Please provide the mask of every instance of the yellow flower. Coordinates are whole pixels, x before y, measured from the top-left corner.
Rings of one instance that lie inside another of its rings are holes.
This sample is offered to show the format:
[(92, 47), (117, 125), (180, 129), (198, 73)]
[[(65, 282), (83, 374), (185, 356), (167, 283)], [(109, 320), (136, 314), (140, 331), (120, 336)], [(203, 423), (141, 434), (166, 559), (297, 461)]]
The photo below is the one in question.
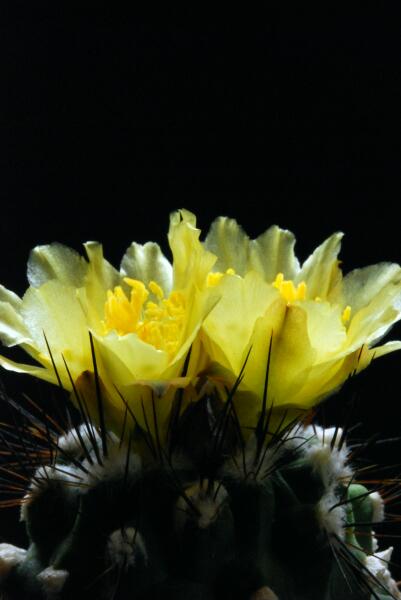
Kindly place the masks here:
[(184, 210), (172, 213), (168, 237), (173, 259), (171, 265), (156, 243), (132, 244), (126, 251), (119, 272), (104, 259), (101, 244), (91, 242), (85, 243), (86, 259), (67, 247), (57, 244), (36, 247), (32, 252), (28, 264), (29, 287), (22, 299), (0, 286), (0, 338), (6, 346), (21, 346), (34, 360), (34, 364), (22, 364), (0, 355), (0, 364), (7, 369), (32, 375), (72, 390), (75, 386), (87, 399), (93, 419), (97, 420), (95, 369), (104, 396), (107, 425), (120, 431), (126, 401), (140, 424), (156, 435), (153, 408), (155, 403), (159, 430), (164, 433), (177, 388), (183, 388), (183, 407), (199, 398), (206, 376), (217, 394), (224, 398), (226, 388), (244, 369), (235, 402), (242, 426), (254, 426), (261, 412), (266, 390), (268, 406), (273, 406), (276, 422), (286, 410), (304, 412), (338, 388), (349, 375), (366, 367), (373, 358), (401, 348), (401, 342), (377, 343), (401, 316), (401, 267), (386, 263), (355, 270), (343, 277), (337, 257), (342, 234), (336, 233), (319, 246), (301, 267), (294, 253), (294, 235), (273, 225), (256, 240), (250, 240), (234, 220), (221, 217), (214, 222), (204, 243), (200, 242), (195, 216)]
[(397, 264), (383, 263), (355, 270), (343, 277), (337, 257), (339, 252), (342, 234), (335, 233), (319, 246), (301, 267), (294, 253), (295, 238), (291, 232), (273, 226), (255, 240), (250, 240), (234, 220), (222, 217), (213, 223), (205, 241), (205, 248), (217, 256), (214, 271), (215, 288), (221, 292), (222, 298), (203, 324), (204, 345), (212, 360), (218, 365), (238, 376), (249, 352), (240, 389), (251, 392), (238, 407), (242, 421), (252, 425), (260, 412), (264, 390), (267, 364), (269, 359), (268, 389), (268, 404), (283, 412), (286, 408), (308, 409), (335, 390), (354, 372), (358, 372), (369, 364), (372, 359), (401, 348), (401, 342), (395, 341), (383, 345), (375, 346), (388, 330), (401, 316), (401, 269)]
[(123, 257), (119, 272), (104, 259), (101, 245), (93, 242), (85, 243), (86, 260), (70, 248), (57, 244), (36, 247), (31, 253), (28, 265), (29, 287), (22, 299), (2, 286), (0, 290), (0, 338), (6, 346), (21, 346), (38, 364), (21, 364), (0, 356), (0, 364), (7, 369), (32, 375), (56, 384), (59, 378), (64, 389), (71, 390), (76, 383), (89, 397), (94, 366), (89, 333), (92, 337), (98, 372), (105, 395), (109, 421), (119, 428), (124, 408), (120, 395), (130, 404), (141, 422), (143, 400), (155, 394), (172, 399), (173, 395), (165, 390), (170, 386), (185, 386), (200, 366), (201, 355), (196, 348), (192, 351), (185, 379), (181, 377), (185, 360), (203, 321), (217, 300), (216, 291), (206, 285), (207, 277), (216, 258), (201, 245), (193, 216), (185, 210), (172, 214), (168, 236), (173, 258), (173, 265), (165, 258), (157, 244), (148, 241), (144, 246), (133, 242)]

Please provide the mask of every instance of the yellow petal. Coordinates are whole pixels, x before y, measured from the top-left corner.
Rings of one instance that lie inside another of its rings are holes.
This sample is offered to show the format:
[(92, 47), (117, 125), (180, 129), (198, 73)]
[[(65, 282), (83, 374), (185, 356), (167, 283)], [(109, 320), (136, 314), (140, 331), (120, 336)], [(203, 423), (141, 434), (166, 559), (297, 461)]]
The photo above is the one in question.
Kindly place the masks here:
[[(237, 373), (241, 368), (247, 352), (256, 321), (279, 296), (278, 292), (264, 281), (261, 276), (251, 271), (243, 278), (236, 276), (225, 275), (215, 289), (223, 295), (202, 326), (206, 335), (205, 342), (213, 360), (216, 360)], [(209, 347), (212, 340), (213, 348)]]
[(217, 260), (213, 268), (219, 272), (226, 272), (228, 268), (233, 268), (237, 274), (243, 276), (248, 271), (249, 249), (249, 238), (237, 222), (233, 219), (225, 217), (220, 217), (212, 223), (204, 244), (208, 251), (209, 251), (217, 256)]
[(215, 262), (216, 257), (205, 249), (199, 240), (200, 230), (196, 228), (196, 220), (194, 215), (188, 211), (184, 210), (180, 210), (172, 214), (170, 218), (170, 226), (168, 237), (173, 256), (173, 268), (174, 288), (178, 290), (184, 289), (193, 283), (199, 288), (205, 287), (207, 281), (207, 277)]
[(282, 229), (274, 225), (256, 239), (250, 242), (250, 253), (249, 268), (256, 270), (264, 275), (265, 280), (270, 282), (274, 280), (278, 273), (283, 273), (285, 279), (294, 279), (299, 271), (299, 263), (294, 253), (295, 237), (290, 231)]
[(356, 367), (356, 372), (359, 372), (368, 367), (371, 362), (375, 359), (395, 351), (401, 350), (401, 341), (391, 341), (379, 346), (373, 348), (369, 348), (366, 346), (363, 347), (362, 352), (358, 356), (358, 363)]
[(329, 294), (341, 278), (341, 272), (338, 265), (339, 265), (337, 258), (341, 245), (342, 233), (335, 233), (322, 243), (304, 263), (296, 278), (296, 282), (305, 281), (307, 288), (307, 297), (313, 299), (317, 296), (325, 300)]
[(147, 287), (151, 281), (155, 281), (163, 290), (165, 295), (168, 296), (172, 289), (172, 267), (170, 263), (163, 254), (158, 244), (152, 242), (148, 242), (143, 245), (133, 242), (126, 252), (122, 260), (120, 270), (123, 276), (142, 281)]
[(237, 222), (226, 217), (220, 217), (212, 223), (205, 241), (205, 247), (218, 257), (214, 268), (221, 273), (232, 267), (236, 273), (243, 276), (250, 270), (258, 272), (266, 281), (271, 282), (275, 279), (277, 273), (282, 272), (286, 279), (293, 279), (299, 270), (299, 264), (294, 254), (295, 239), (292, 233), (275, 226), (270, 227), (267, 231), (254, 240), (250, 240)]
[(9, 302), (0, 302), (0, 340), (7, 346), (13, 346), (31, 342), (30, 334), (25, 325), (21, 316)]
[(22, 304), (22, 301), (20, 297), (16, 294), (10, 290), (9, 290), (2, 285), (0, 285), (0, 301), (6, 303), (10, 304), (16, 311), (19, 311)]
[(154, 346), (143, 341), (133, 332), (123, 336), (119, 336), (114, 331), (105, 336), (96, 335), (97, 346), (99, 354), (103, 362), (107, 367), (110, 379), (116, 382), (116, 384), (127, 385), (137, 379), (160, 379), (167, 368), (169, 364), (169, 358), (167, 353), (161, 350), (157, 350)]
[(31, 286), (35, 287), (39, 287), (50, 280), (56, 279), (61, 283), (76, 287), (80, 287), (86, 270), (86, 262), (78, 253), (70, 248), (58, 243), (54, 243), (49, 245), (36, 246), (31, 252), (29, 257), (27, 275)]
[(83, 285), (77, 292), (81, 306), (86, 318), (87, 324), (90, 328), (99, 333), (103, 330), (102, 322), (104, 318), (104, 308), (107, 297), (107, 291), (113, 289), (122, 282), (122, 278), (118, 272), (109, 262), (104, 259), (102, 245), (96, 242), (88, 242), (84, 245), (89, 261)]
[[(342, 349), (347, 339), (347, 333), (342, 320), (342, 312), (339, 306), (332, 305), (328, 302), (322, 302), (304, 301), (298, 306), (306, 313), (307, 323), (307, 333), (310, 344), (316, 353), (316, 362), (324, 362)], [(299, 340), (298, 343), (302, 344), (303, 340)]]
[(348, 333), (349, 344), (355, 346), (362, 345), (362, 343), (370, 345), (377, 343), (387, 332), (391, 326), (401, 318), (401, 282), (391, 282), (378, 292), (371, 302), (356, 312), (350, 322)]
[(77, 374), (89, 368), (91, 364), (88, 329), (86, 320), (74, 288), (62, 284), (55, 280), (50, 280), (39, 288), (29, 288), (24, 296), (21, 312), (25, 325), (38, 352), (48, 356), (48, 351), (44, 335), (46, 335), (58, 369), (64, 371), (62, 355), (66, 358), (73, 374)]
[(350, 305), (354, 314), (374, 301), (383, 290), (389, 290), (395, 286), (399, 286), (401, 278), (401, 270), (399, 265), (391, 263), (380, 263), (375, 265), (353, 270), (344, 277), (342, 281), (338, 283), (332, 291), (329, 298), (331, 302), (340, 304), (345, 306)]
[[(22, 363), (18, 363), (14, 361), (3, 356), (0, 356), (0, 365), (7, 370), (22, 374), (28, 374), (43, 380), (54, 384), (58, 384), (56, 375), (53, 369), (34, 366)], [(70, 389), (68, 386), (66, 380), (66, 389)]]

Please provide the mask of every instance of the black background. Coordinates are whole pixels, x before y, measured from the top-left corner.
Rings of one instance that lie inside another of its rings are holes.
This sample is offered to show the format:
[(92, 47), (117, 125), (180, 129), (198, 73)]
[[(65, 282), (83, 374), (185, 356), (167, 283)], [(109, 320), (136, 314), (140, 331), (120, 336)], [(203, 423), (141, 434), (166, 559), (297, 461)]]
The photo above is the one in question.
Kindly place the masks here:
[[(116, 265), (131, 240), (165, 242), (169, 212), (182, 206), (194, 211), (203, 230), (220, 214), (236, 217), (253, 238), (274, 222), (295, 232), (299, 257), (303, 259), (328, 235), (339, 228), (346, 233), (342, 254), (344, 271), (384, 260), (401, 262), (400, 177), (400, 33), (396, 17), (373, 4), (358, 14), (271, 14), (237, 26), (229, 23), (201, 25), (144, 24), (133, 18), (103, 19), (88, 16), (71, 19), (53, 15), (8, 15), (1, 24), (0, 169), (0, 282), (21, 294), (26, 289), (25, 266), (31, 246), (57, 240), (80, 250), (82, 242), (93, 238), (103, 242), (106, 256)], [(379, 430), (385, 436), (397, 436), (401, 430), (401, 354), (380, 358), (358, 382), (356, 421), (362, 421), (361, 435), (366, 438)], [(2, 379), (15, 398), (23, 390), (35, 394), (36, 386), (26, 378), (5, 373)], [(386, 465), (401, 462), (399, 443), (372, 450), (371, 456)], [(348, 401), (343, 393), (333, 405), (333, 414), (341, 421)], [(12, 520), (4, 528), (8, 542), (17, 529)], [(394, 327), (391, 338), (401, 337), (401, 328)]]

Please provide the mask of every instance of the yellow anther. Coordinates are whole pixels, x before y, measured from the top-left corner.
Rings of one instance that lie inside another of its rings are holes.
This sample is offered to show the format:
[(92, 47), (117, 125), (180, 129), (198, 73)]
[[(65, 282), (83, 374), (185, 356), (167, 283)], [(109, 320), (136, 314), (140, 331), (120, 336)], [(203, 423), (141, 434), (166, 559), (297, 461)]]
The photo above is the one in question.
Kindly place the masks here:
[(301, 300), (305, 300), (306, 296), (307, 288), (306, 283), (302, 281), (298, 284), (297, 291), (298, 299)]
[(293, 280), (284, 280), (284, 276), (283, 273), (278, 273), (272, 285), (278, 289), (283, 297), (290, 303), (299, 300), (305, 300), (306, 296), (307, 288), (306, 283), (302, 281), (295, 287)]
[[(121, 336), (131, 333), (136, 333), (140, 339), (160, 350), (164, 350), (171, 355), (175, 353), (179, 345), (183, 328), (185, 324), (185, 296), (180, 292), (172, 292), (168, 298), (164, 298), (164, 293), (161, 287), (155, 282), (150, 282), (148, 290), (142, 281), (124, 277), (124, 281), (132, 288), (129, 299), (120, 285), (108, 291), (105, 306), (104, 330), (106, 334), (114, 330)], [(157, 297), (157, 302), (147, 301), (149, 294), (149, 290)]]
[(342, 316), (343, 317), (341, 317), (344, 324), (345, 324), (350, 320), (351, 314), (351, 306), (347, 305), (343, 311)]
[(150, 281), (148, 285), (149, 290), (156, 296), (160, 299), (163, 299), (164, 297), (164, 293), (162, 289), (156, 282), (152, 281)]
[(210, 272), (207, 277), (207, 286), (209, 287), (213, 287), (217, 285), (220, 281), (223, 276), (223, 273), (219, 272)]
[(280, 289), (281, 286), (284, 280), (284, 274), (282, 273), (278, 273), (272, 285), (278, 289)]
[(233, 268), (229, 268), (224, 272), (226, 273), (218, 272), (210, 272), (207, 277), (207, 286), (209, 287), (213, 287), (217, 285), (220, 281), (224, 275), (234, 275), (236, 274), (234, 269)]

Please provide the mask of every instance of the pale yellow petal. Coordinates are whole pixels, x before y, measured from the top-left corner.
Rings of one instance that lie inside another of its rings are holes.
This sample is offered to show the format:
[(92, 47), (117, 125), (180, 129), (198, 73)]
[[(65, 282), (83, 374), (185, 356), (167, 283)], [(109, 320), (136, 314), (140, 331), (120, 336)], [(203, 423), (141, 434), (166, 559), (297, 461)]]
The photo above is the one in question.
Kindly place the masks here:
[(186, 292), (187, 297), (186, 302), (186, 322), (182, 334), (178, 350), (171, 362), (171, 366), (173, 369), (169, 375), (165, 373), (165, 377), (169, 376), (176, 377), (180, 369), (179, 364), (182, 364), (189, 349), (204, 322), (215, 309), (218, 305), (221, 299), (221, 293), (219, 289), (205, 289), (201, 292), (190, 290)]
[(2, 285), (0, 285), (0, 302), (4, 302), (9, 304), (18, 312), (22, 304), (22, 299), (16, 294)]
[(249, 364), (249, 373), (245, 373), (244, 384), (252, 381), (252, 389), (262, 397), (263, 393), (267, 361), (271, 334), (273, 334), (268, 383), (268, 392), (269, 402), (276, 406), (293, 402), (299, 390), (304, 384), (309, 366), (316, 361), (316, 350), (311, 346), (308, 334), (308, 325), (306, 312), (296, 305), (287, 305), (282, 315), (278, 310), (276, 320), (271, 324), (270, 310), (262, 320), (258, 323), (254, 338)]
[(348, 341), (350, 345), (362, 345), (362, 343), (370, 345), (377, 343), (388, 331), (391, 326), (401, 318), (401, 286), (399, 282), (397, 285), (391, 283), (376, 294), (370, 303), (359, 310), (350, 321), (348, 333)]
[(217, 256), (217, 260), (214, 266), (214, 271), (225, 272), (228, 268), (233, 268), (238, 275), (244, 276), (248, 270), (249, 258), (249, 238), (235, 219), (224, 217), (219, 217), (212, 223), (204, 243), (207, 250)]
[(360, 373), (359, 372), (368, 367), (371, 362), (377, 358), (384, 356), (392, 352), (396, 351), (401, 350), (401, 341), (391, 341), (382, 345), (373, 348), (369, 348), (366, 346), (363, 347), (361, 352), (358, 355), (358, 363), (356, 368), (356, 372)]
[(361, 309), (367, 306), (381, 294), (383, 290), (390, 289), (394, 286), (400, 288), (401, 276), (401, 269), (398, 264), (388, 263), (380, 263), (375, 265), (353, 270), (344, 277), (342, 281), (337, 284), (330, 294), (329, 300), (333, 303), (337, 303), (343, 306), (351, 305), (354, 315)]
[(203, 329), (206, 335), (205, 343), (209, 344), (209, 340), (213, 341), (214, 349), (208, 348), (213, 360), (222, 361), (224, 366), (230, 368), (235, 372), (240, 371), (244, 358), (244, 353), (248, 347), (255, 326), (255, 322), (279, 296), (278, 291), (263, 281), (262, 277), (254, 272), (250, 272), (243, 278), (238, 276), (224, 275), (216, 289), (222, 295), (221, 299), (204, 322)]
[(178, 290), (183, 289), (194, 283), (199, 288), (206, 286), (207, 276), (215, 263), (216, 257), (205, 249), (199, 240), (200, 230), (196, 228), (196, 220), (194, 215), (188, 211), (181, 210), (171, 214), (170, 220), (170, 226), (168, 237), (173, 256), (173, 268), (174, 288)]
[(127, 385), (133, 381), (140, 379), (160, 379), (162, 375), (169, 365), (169, 358), (167, 353), (141, 340), (134, 332), (123, 336), (118, 336), (114, 331), (105, 336), (96, 336), (97, 345), (98, 351), (104, 364), (107, 365), (110, 379), (122, 385)]
[(7, 346), (14, 346), (20, 344), (31, 342), (30, 335), (20, 315), (10, 303), (0, 301), (0, 341)]
[[(27, 374), (38, 378), (51, 383), (57, 384), (57, 378), (55, 373), (53, 369), (30, 365), (22, 363), (18, 363), (12, 360), (0, 355), (0, 365), (7, 370), (22, 374)], [(66, 390), (71, 388), (66, 385)]]
[(281, 229), (275, 225), (271, 227), (256, 239), (250, 240), (246, 234), (235, 220), (225, 217), (220, 217), (212, 223), (204, 245), (218, 257), (214, 270), (223, 272), (232, 267), (238, 275), (244, 276), (248, 271), (253, 270), (257, 272), (268, 282), (272, 282), (278, 273), (283, 273), (286, 279), (293, 279), (299, 271), (299, 264), (294, 253), (295, 238), (291, 232)]
[(78, 291), (79, 299), (87, 321), (88, 326), (99, 333), (103, 331), (104, 309), (107, 296), (107, 290), (111, 290), (116, 286), (121, 284), (122, 278), (118, 272), (108, 261), (104, 259), (102, 245), (96, 242), (88, 242), (84, 245), (89, 261), (88, 266), (83, 287)]
[(172, 278), (173, 276), (171, 264), (163, 254), (158, 244), (152, 242), (148, 242), (143, 245), (133, 242), (124, 255), (121, 264), (121, 274), (125, 276), (142, 281), (147, 286), (152, 281), (158, 282), (167, 297), (172, 288)]
[(250, 247), (248, 269), (253, 269), (262, 274), (265, 280), (269, 282), (274, 281), (278, 273), (283, 273), (285, 279), (294, 279), (299, 271), (299, 263), (294, 253), (295, 237), (290, 231), (282, 229), (274, 225), (256, 239), (250, 241)]
[(354, 352), (341, 359), (336, 357), (326, 362), (315, 364), (313, 360), (309, 365), (305, 365), (305, 369), (299, 373), (298, 380), (298, 384), (292, 388), (292, 393), (286, 398), (283, 397), (281, 404), (284, 407), (296, 406), (304, 409), (308, 409), (317, 404), (323, 399), (338, 389), (356, 368), (357, 362), (358, 352)]
[(307, 320), (307, 330), (309, 341), (311, 346), (316, 352), (316, 362), (324, 362), (342, 349), (347, 339), (347, 332), (342, 320), (342, 311), (340, 307), (333, 305), (328, 302), (323, 302), (304, 301), (299, 303), (299, 307), (306, 312)]
[(307, 287), (307, 299), (313, 299), (319, 297), (324, 301), (341, 278), (341, 273), (337, 257), (340, 250), (341, 242), (343, 234), (339, 232), (332, 235), (315, 250), (302, 265), (302, 267), (295, 280), (296, 283), (304, 281)]
[(82, 285), (83, 278), (86, 271), (86, 261), (75, 251), (68, 247), (58, 243), (52, 243), (54, 244), (37, 246), (31, 251), (28, 262), (27, 274), (30, 285), (34, 287), (39, 287), (48, 281), (55, 279), (64, 284), (79, 287)]
[(50, 280), (39, 288), (29, 288), (24, 296), (21, 312), (25, 325), (38, 352), (48, 356), (48, 351), (45, 339), (45, 334), (49, 344), (58, 369), (64, 370), (62, 354), (68, 362), (72, 373), (77, 374), (90, 367), (91, 363), (89, 344), (89, 335), (86, 320), (74, 288), (62, 284), (56, 280)]

